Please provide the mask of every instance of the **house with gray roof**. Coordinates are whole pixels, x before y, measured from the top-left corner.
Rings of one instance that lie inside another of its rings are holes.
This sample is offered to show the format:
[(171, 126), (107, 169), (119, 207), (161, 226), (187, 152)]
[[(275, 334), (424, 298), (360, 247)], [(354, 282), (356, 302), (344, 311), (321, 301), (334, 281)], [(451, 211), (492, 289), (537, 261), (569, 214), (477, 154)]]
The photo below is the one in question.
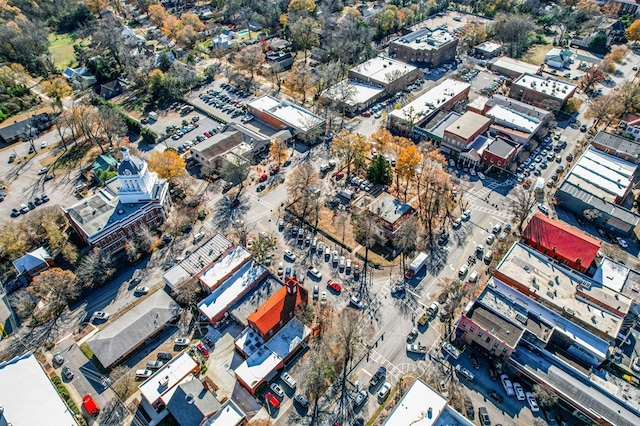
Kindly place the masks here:
[(161, 290), (153, 293), (137, 305), (107, 325), (87, 340), (87, 344), (98, 360), (106, 368), (112, 368), (143, 346), (151, 339), (160, 333), (178, 316), (180, 309), (176, 302), (166, 293)]
[(220, 409), (221, 405), (214, 395), (203, 384), (199, 379), (194, 379), (184, 382), (177, 386), (172, 396), (167, 405), (168, 410), (176, 420), (180, 426), (200, 426), (203, 420), (217, 413)]
[(13, 261), (13, 264), (18, 273), (28, 280), (32, 279), (43, 271), (46, 270), (55, 265), (52, 258), (44, 246), (36, 249)]
[(402, 226), (405, 221), (416, 213), (415, 209), (411, 206), (399, 200), (386, 192), (382, 192), (367, 208), (374, 218), (372, 225), (375, 233), (383, 240), (388, 240), (392, 241), (397, 232)]

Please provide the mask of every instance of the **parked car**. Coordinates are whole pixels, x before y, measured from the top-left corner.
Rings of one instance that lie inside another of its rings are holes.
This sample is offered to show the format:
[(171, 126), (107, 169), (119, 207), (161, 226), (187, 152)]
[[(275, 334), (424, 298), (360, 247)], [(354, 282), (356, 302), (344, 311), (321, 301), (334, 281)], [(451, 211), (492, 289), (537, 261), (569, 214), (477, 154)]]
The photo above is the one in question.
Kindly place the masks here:
[(162, 360), (171, 360), (173, 357), (174, 356), (170, 353), (164, 352), (159, 352), (157, 355), (157, 359)]
[(153, 361), (151, 360), (146, 362), (146, 368), (149, 369), (158, 369), (163, 366), (164, 362), (157, 360)]
[(265, 396), (265, 400), (272, 408), (277, 409), (280, 407), (280, 402), (271, 392), (267, 392)]
[(186, 338), (177, 338), (174, 340), (174, 344), (177, 346), (185, 346), (189, 344), (190, 343), (190, 339)]
[(382, 366), (381, 365), (371, 378), (369, 384), (373, 387), (377, 385), (380, 381), (386, 377), (386, 367)]
[(64, 363), (64, 359), (60, 353), (58, 352), (56, 352), (53, 356), (53, 361), (54, 365), (60, 366), (61, 365)]
[(482, 426), (491, 426), (491, 421), (487, 411), (486, 407), (480, 407), (479, 409), (479, 413), (480, 421)]
[(322, 273), (316, 268), (312, 266), (309, 266), (307, 270), (308, 274), (312, 276), (317, 279), (321, 279), (322, 277)]
[(93, 318), (97, 320), (106, 320), (109, 318), (109, 314), (105, 312), (101, 311), (97, 311), (93, 313)]
[(319, 297), (319, 288), (318, 286), (314, 286), (313, 293), (313, 300), (317, 300)]
[(379, 401), (384, 402), (388, 396), (390, 392), (391, 388), (391, 384), (389, 382), (385, 382), (380, 389), (377, 394)]
[(616, 237), (616, 240), (620, 247), (625, 248), (625, 249), (629, 247), (628, 243), (623, 239), (620, 237)]
[(514, 396), (515, 392), (512, 383), (509, 378), (506, 374), (502, 374), (500, 377), (501, 382), (504, 388), (507, 395), (508, 396)]
[(70, 369), (68, 366), (66, 366), (62, 368), (62, 374), (64, 378), (68, 381), (70, 381), (74, 378), (74, 374)]
[(527, 392), (525, 393), (527, 401), (530, 407), (532, 412), (537, 412), (540, 410), (537, 401), (534, 396), (532, 392)]
[(138, 286), (134, 288), (134, 293), (141, 294), (143, 295), (148, 293), (150, 289), (149, 288), (149, 287), (142, 286)]
[(524, 401), (525, 399), (525, 393), (522, 387), (518, 382), (514, 382), (513, 384), (513, 388), (516, 396), (518, 400)]
[(296, 258), (296, 255), (292, 252), (289, 250), (285, 250), (284, 253), (284, 257), (292, 262), (295, 262)]
[(328, 287), (334, 291), (339, 293), (340, 291), (341, 293), (341, 286), (338, 282), (331, 280), (329, 280), (327, 284)]
[(201, 352), (203, 356), (207, 357), (208, 355), (209, 357), (209, 352), (207, 348), (200, 342), (196, 345), (196, 346), (199, 352)]
[(368, 392), (365, 390), (361, 390), (356, 396), (354, 399), (354, 404), (355, 406), (359, 406), (362, 405), (367, 398), (368, 396)]
[(469, 370), (459, 364), (457, 364), (455, 368), (456, 372), (460, 375), (466, 379), (470, 381), (473, 381), (474, 377), (475, 377), (473, 373)]
[(361, 310), (365, 308), (365, 306), (363, 302), (355, 296), (351, 296), (350, 300), (350, 304)]
[(296, 402), (305, 408), (308, 407), (308, 400), (302, 395), (298, 393), (296, 393), (293, 398), (295, 402)]
[(296, 389), (297, 384), (296, 380), (287, 372), (283, 372), (280, 376), (281, 380), (288, 386), (292, 389)]
[(285, 394), (284, 390), (279, 384), (274, 382), (270, 385), (270, 389), (277, 395), (281, 398), (283, 398)]

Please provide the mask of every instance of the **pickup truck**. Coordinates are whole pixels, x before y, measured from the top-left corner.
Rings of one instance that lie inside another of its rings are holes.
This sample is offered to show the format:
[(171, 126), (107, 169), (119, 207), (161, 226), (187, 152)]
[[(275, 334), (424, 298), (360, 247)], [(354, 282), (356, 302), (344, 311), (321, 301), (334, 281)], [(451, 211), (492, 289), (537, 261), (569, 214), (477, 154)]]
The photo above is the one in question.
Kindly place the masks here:
[(423, 346), (418, 343), (419, 344), (407, 344), (407, 349), (406, 347), (407, 352), (410, 352), (418, 354), (426, 354), (427, 352), (427, 347)]

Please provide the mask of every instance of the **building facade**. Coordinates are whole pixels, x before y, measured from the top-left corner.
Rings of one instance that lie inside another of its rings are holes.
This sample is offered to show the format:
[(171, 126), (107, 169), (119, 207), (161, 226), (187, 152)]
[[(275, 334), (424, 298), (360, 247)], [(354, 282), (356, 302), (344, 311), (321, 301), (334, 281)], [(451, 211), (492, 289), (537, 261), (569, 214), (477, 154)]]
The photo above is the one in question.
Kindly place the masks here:
[(389, 54), (393, 57), (404, 62), (416, 63), (430, 67), (437, 67), (444, 63), (448, 62), (455, 58), (458, 42), (458, 38), (452, 34), (445, 28), (437, 28), (432, 30), (428, 28), (423, 28), (406, 35), (400, 37), (392, 41), (389, 46)]
[(559, 112), (567, 100), (572, 96), (577, 87), (576, 85), (549, 77), (545, 78), (531, 74), (523, 74), (512, 83), (508, 97), (554, 112)]
[(122, 147), (121, 151), (122, 159), (117, 168), (118, 175), (92, 196), (70, 207), (63, 209), (75, 231), (89, 246), (103, 250), (107, 253), (115, 253), (124, 249), (127, 241), (135, 241), (144, 228), (153, 230), (163, 223), (170, 207), (170, 200), (167, 180), (159, 179), (156, 173), (149, 170), (146, 162), (136, 157), (130, 156), (128, 149)]

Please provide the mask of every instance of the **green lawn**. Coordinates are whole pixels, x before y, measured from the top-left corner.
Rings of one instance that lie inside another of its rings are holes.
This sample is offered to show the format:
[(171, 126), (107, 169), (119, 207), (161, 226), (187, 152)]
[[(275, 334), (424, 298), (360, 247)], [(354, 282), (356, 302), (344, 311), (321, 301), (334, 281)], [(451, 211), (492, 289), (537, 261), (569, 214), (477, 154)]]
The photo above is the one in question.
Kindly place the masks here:
[(61, 34), (51, 33), (48, 37), (50, 45), (49, 50), (53, 57), (56, 68), (61, 71), (70, 66), (72, 67), (77, 64), (74, 52), (73, 46), (77, 41), (73, 34)]

